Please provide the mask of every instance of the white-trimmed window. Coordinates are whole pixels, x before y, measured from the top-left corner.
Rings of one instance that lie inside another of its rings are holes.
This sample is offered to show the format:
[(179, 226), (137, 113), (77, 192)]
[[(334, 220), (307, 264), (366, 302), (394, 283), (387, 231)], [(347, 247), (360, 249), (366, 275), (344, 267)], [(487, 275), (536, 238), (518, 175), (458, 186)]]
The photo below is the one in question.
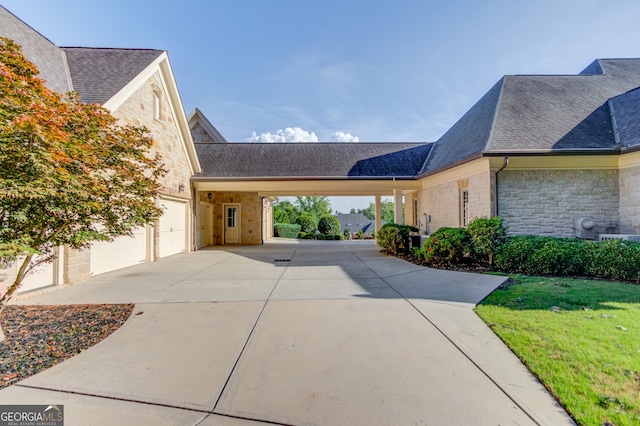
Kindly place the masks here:
[(460, 189), (460, 225), (465, 228), (469, 222), (469, 196), (468, 189)]

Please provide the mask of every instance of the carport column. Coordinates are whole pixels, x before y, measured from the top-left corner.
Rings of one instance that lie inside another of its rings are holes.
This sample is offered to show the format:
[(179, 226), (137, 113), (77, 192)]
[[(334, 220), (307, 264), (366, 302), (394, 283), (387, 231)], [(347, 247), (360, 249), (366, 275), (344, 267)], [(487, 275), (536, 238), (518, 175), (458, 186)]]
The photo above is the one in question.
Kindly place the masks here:
[(375, 227), (376, 235), (382, 226), (381, 205), (381, 195), (376, 195), (375, 198)]
[(403, 200), (402, 189), (398, 188), (394, 188), (393, 192), (394, 198), (394, 222), (398, 224), (404, 224), (403, 213)]

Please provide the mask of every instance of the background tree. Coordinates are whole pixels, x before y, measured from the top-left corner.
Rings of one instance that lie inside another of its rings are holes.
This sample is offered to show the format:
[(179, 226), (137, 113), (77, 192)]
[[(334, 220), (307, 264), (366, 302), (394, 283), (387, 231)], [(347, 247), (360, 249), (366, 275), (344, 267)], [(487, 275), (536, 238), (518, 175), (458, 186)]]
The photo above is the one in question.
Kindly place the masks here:
[(323, 234), (338, 234), (340, 231), (340, 223), (339, 219), (335, 216), (331, 215), (325, 215), (319, 220), (318, 227), (319, 232)]
[(315, 223), (318, 223), (320, 219), (324, 216), (333, 214), (329, 198), (325, 196), (303, 196), (305, 197), (297, 196), (295, 203), (298, 208), (301, 212), (307, 212), (315, 217)]
[(284, 200), (279, 202), (274, 205), (274, 223), (282, 223), (295, 224), (297, 219), (300, 215), (300, 211), (298, 207), (294, 205), (288, 200)]
[(5, 265), (17, 261), (19, 265), (17, 276), (0, 300), (3, 305), (18, 288), (27, 273), (40, 263), (53, 261), (55, 246), (66, 245), (75, 249), (87, 248), (92, 241), (109, 241), (119, 236), (132, 235), (133, 230), (158, 218), (162, 213), (155, 201), (161, 187), (157, 180), (166, 173), (159, 156), (151, 154), (152, 138), (146, 129), (132, 126), (120, 126), (112, 115), (101, 106), (82, 103), (76, 94), (71, 93), (65, 98), (45, 87), (35, 66), (25, 59), (18, 45), (6, 38), (0, 38), (0, 262)]
[[(381, 216), (382, 220), (386, 223), (390, 223), (394, 222), (394, 201), (382, 200), (381, 203)], [(370, 220), (375, 220), (375, 203), (370, 203), (369, 207), (362, 209), (358, 209), (358, 213), (361, 213)]]
[(304, 211), (300, 213), (300, 216), (296, 219), (295, 223), (301, 225), (301, 231), (307, 233), (313, 232), (317, 229), (318, 223), (317, 219), (309, 212)]

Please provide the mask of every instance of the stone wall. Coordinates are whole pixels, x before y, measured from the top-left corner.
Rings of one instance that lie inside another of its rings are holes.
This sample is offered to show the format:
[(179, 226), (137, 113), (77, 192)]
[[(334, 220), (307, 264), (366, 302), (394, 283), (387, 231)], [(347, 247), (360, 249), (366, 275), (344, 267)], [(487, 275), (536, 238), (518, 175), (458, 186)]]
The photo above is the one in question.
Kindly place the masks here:
[(86, 249), (81, 251), (65, 247), (64, 253), (63, 274), (63, 284), (73, 284), (82, 282), (87, 280), (91, 277), (90, 250)]
[(212, 192), (212, 198), (209, 200), (206, 193), (201, 193), (200, 201), (207, 202), (213, 204), (213, 244), (223, 244), (224, 238), (224, 212), (223, 208), (224, 204), (240, 204), (240, 245), (258, 245), (262, 243), (262, 236), (261, 231), (263, 207), (262, 203), (262, 199), (257, 192), (247, 193), (225, 192)]
[[(432, 233), (441, 227), (461, 227), (460, 192), (463, 188), (468, 190), (469, 198), (468, 212), (470, 221), (478, 217), (491, 217), (492, 202), (491, 175), (489, 170), (458, 179), (436, 184), (418, 191), (418, 214), (419, 228), (426, 233)], [(425, 224), (425, 213), (431, 216), (431, 223)]]
[[(163, 194), (184, 198), (191, 198), (189, 189), (191, 173), (189, 165), (171, 107), (168, 95), (164, 92), (159, 73), (156, 73), (146, 82), (113, 113), (122, 123), (148, 127), (155, 141), (152, 151), (160, 153), (168, 171), (167, 175), (161, 181), (164, 187)], [(160, 113), (158, 118), (154, 118), (153, 103), (154, 92), (158, 97), (160, 101)], [(184, 191), (180, 191), (180, 184), (184, 184)]]
[(616, 232), (619, 219), (619, 209), (618, 170), (512, 170), (506, 169), (500, 173), (498, 194), (499, 214), (504, 220), (510, 234), (521, 234), (544, 235), (560, 237), (574, 237), (573, 220), (579, 217), (589, 216), (595, 220), (597, 233)]
[(622, 168), (619, 172), (620, 204), (620, 233), (625, 234), (640, 234), (640, 165), (634, 167)]

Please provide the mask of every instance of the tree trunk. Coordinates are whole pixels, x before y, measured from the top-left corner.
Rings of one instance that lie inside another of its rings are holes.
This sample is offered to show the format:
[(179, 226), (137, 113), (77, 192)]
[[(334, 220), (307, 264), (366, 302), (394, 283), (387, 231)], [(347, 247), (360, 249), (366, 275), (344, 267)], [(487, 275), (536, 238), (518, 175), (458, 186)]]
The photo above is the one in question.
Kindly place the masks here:
[(8, 288), (5, 293), (0, 300), (0, 307), (4, 306), (8, 301), (12, 295), (18, 288), (22, 282), (25, 276), (26, 271), (33, 257), (33, 254), (28, 254), (25, 258), (23, 262), (18, 271), (18, 273), (13, 283)]
[[(18, 273), (13, 283), (8, 288), (5, 293), (0, 300), (0, 316), (7, 302), (8, 302), (13, 294), (19, 287), (25, 277), (25, 273), (33, 257), (33, 254), (29, 254), (24, 260), (18, 271)], [(4, 341), (5, 337), (2, 329), (2, 325), (0, 321), (0, 342)]]

